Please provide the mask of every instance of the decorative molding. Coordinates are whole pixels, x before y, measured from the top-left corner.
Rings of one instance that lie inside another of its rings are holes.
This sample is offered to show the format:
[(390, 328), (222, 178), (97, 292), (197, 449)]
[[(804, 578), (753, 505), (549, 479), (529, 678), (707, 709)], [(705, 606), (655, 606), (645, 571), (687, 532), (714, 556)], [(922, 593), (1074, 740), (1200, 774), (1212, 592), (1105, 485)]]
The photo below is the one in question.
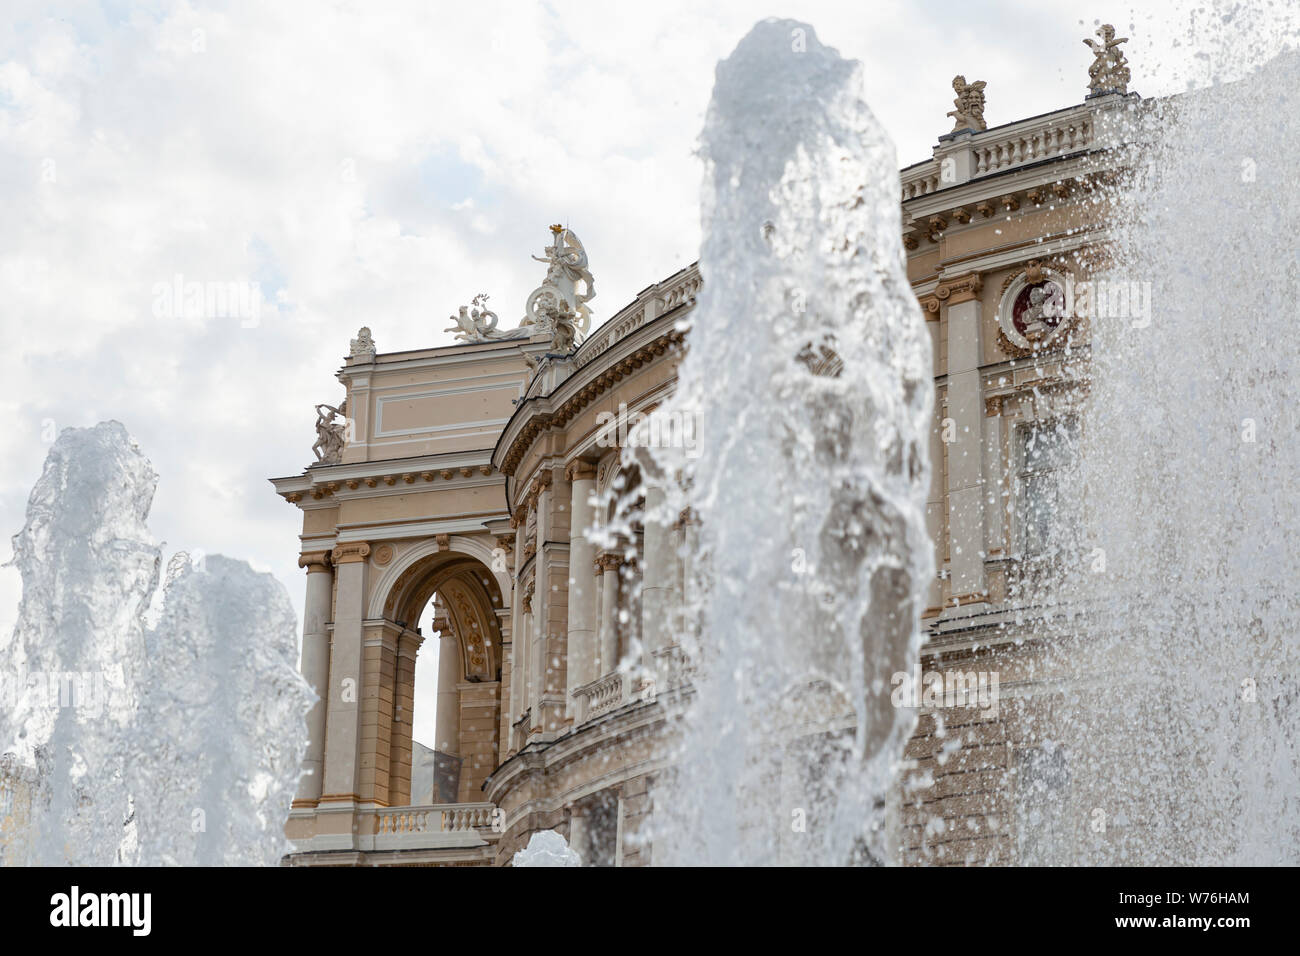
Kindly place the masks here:
[(374, 550), (372, 558), (373, 563), (379, 566), (385, 566), (394, 558), (395, 551), (392, 545), (385, 543), (377, 546)]
[(1064, 283), (1073, 280), (1075, 270), (1072, 264), (1062, 259), (1041, 260), (1036, 258), (1029, 260), (1021, 267), (1011, 272), (1003, 281), (1000, 288), (997, 309), (998, 332), (997, 337), (998, 348), (1006, 355), (1012, 358), (1027, 358), (1053, 349), (1056, 342), (1065, 340), (1072, 326), (1077, 325), (1077, 316), (1065, 316), (1049, 336), (1037, 341), (1021, 343), (1012, 339), (1008, 331), (1015, 299), (1026, 285), (1035, 285), (1048, 280)]
[(533, 416), (511, 440), (500, 468), (503, 474), (513, 476), (526, 453), (539, 435), (554, 427), (562, 427), (612, 386), (638, 369), (681, 344), (685, 337), (685, 332), (674, 329), (666, 332), (601, 373), (552, 413), (540, 412)]

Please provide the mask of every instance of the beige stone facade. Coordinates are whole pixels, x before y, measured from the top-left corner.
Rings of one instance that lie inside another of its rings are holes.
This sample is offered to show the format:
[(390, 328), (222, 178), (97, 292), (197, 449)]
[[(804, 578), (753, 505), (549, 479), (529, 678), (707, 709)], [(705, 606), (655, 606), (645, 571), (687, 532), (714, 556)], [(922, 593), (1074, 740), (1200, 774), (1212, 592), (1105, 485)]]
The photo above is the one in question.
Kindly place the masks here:
[[(654, 408), (670, 392), (688, 338), (678, 328), (702, 282), (694, 266), (649, 287), (567, 354), (555, 354), (546, 335), (397, 353), (356, 351), (340, 371), (351, 425), (339, 462), (273, 481), (277, 493), (302, 511), (301, 563), (307, 574), (302, 670), (322, 698), (310, 717), (308, 767), (287, 825), (295, 864), (504, 864), (539, 829), (558, 829), (589, 863), (641, 865), (653, 862), (653, 847), (637, 837), (651, 813), (665, 712), (690, 681), (677, 651), (670, 616), (693, 578), (681, 555), (693, 532), (688, 519), (669, 526), (648, 522), (614, 550), (598, 552), (583, 531), (597, 520), (591, 496), (637, 476), (621, 472), (610, 419)], [(1107, 208), (1097, 200), (1110, 120), (1137, 98), (1113, 92), (1068, 109), (989, 129), (961, 129), (944, 137), (929, 160), (902, 170), (902, 219), (909, 274), (932, 337), (936, 396), (928, 516), (939, 570), (927, 595), (925, 669), (997, 671), (1004, 702), (995, 716), (965, 711), (943, 716), (947, 736), (936, 735), (934, 713), (925, 711), (908, 750), (912, 783), (903, 800), (903, 863), (1007, 863), (1032, 861), (1035, 848), (1015, 828), (1033, 796), (1018, 788), (1038, 771), (1024, 715), (1050, 720), (1050, 677), (1037, 636), (1014, 628), (1017, 583), (1033, 569), (1034, 495), (1046, 479), (1023, 459), (1024, 435), (1072, 417), (1084, 385), (1064, 372), (1065, 351), (1086, 352), (1084, 324), (1043, 313), (1043, 295), (1087, 277), (1105, 248)], [(412, 711), (437, 706), (439, 748), (460, 761), (455, 803), (411, 806)], [(417, 623), (435, 593), (441, 669), (436, 695), (414, 696), (414, 664), (424, 640)], [(630, 679), (617, 665), (635, 647), (653, 681)], [(958, 752), (938, 753), (960, 727)]]

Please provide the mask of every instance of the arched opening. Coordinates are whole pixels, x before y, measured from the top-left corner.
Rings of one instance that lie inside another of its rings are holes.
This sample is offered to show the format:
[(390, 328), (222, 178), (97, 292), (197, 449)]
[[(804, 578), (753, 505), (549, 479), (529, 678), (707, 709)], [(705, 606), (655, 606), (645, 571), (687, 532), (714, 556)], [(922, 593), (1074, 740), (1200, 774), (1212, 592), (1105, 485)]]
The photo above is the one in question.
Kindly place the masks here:
[(396, 715), (404, 705), (411, 710), (407, 721), (395, 720), (388, 763), (390, 805), (425, 805), (479, 801), (482, 784), (497, 762), (504, 607), (499, 580), (478, 557), (448, 549), (421, 556), (398, 574), (387, 589), (382, 616), (418, 633), (418, 653), (410, 664), (399, 659), (393, 671), (392, 690)]

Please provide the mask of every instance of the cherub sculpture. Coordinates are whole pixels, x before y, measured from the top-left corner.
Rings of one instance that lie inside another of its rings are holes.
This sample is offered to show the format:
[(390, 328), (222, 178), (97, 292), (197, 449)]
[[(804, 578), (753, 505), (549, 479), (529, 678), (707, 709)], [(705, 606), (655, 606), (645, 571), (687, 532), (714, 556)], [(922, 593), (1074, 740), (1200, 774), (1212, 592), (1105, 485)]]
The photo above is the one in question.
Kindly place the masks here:
[(1116, 38), (1113, 25), (1103, 24), (1096, 32), (1102, 43), (1087, 38), (1082, 41), (1093, 51), (1094, 61), (1089, 68), (1091, 95), (1101, 95), (1107, 93), (1115, 93), (1126, 94), (1131, 75), (1126, 58), (1119, 48), (1121, 44), (1128, 42), (1128, 38)]

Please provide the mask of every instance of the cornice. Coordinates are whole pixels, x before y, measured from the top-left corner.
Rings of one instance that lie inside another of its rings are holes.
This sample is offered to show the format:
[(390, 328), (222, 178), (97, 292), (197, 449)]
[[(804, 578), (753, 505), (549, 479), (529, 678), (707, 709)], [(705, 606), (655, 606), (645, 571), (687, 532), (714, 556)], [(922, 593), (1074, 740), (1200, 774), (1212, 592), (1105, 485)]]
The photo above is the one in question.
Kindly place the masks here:
[(521, 460), (536, 439), (551, 428), (562, 427), (602, 394), (637, 370), (676, 349), (685, 338), (685, 333), (677, 329), (674, 313), (668, 312), (646, 324), (597, 358), (571, 375), (550, 394), (529, 399), (522, 403), (503, 432), (491, 459), (503, 474), (513, 476)]
[(335, 498), (341, 500), (405, 493), (423, 489), (432, 484), (443, 485), (451, 483), (461, 487), (471, 487), (500, 484), (501, 478), (493, 473), (490, 451), (484, 449), (468, 452), (456, 452), (434, 455), (310, 467), (301, 476), (270, 479), (276, 493), (305, 510), (324, 499)]

